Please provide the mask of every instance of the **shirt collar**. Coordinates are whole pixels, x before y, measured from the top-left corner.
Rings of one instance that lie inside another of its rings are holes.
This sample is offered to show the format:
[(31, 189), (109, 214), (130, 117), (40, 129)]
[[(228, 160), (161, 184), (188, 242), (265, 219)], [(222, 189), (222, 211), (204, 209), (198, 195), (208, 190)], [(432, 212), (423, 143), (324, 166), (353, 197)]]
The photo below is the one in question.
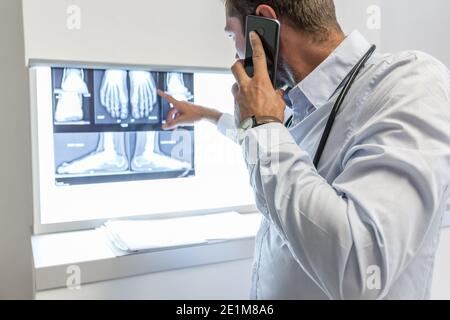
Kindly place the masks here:
[(351, 70), (370, 48), (370, 44), (362, 35), (359, 31), (353, 31), (326, 59), (303, 80), (292, 89), (289, 93), (289, 98), (292, 102), (294, 111), (296, 107), (303, 107), (305, 103), (301, 102), (299, 106), (297, 104), (299, 97), (304, 97), (317, 109), (321, 107), (327, 103), (347, 76), (348, 76)]

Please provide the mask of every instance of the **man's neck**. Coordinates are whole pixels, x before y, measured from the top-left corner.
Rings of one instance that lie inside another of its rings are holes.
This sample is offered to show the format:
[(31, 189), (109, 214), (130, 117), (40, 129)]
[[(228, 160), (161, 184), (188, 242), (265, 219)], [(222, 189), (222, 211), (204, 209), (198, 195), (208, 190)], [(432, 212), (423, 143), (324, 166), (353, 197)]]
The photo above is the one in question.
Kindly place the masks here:
[(290, 67), (290, 72), (295, 83), (299, 83), (304, 79), (324, 61), (344, 40), (346, 36), (341, 32), (335, 32), (330, 35), (329, 39), (321, 42), (314, 41), (311, 36), (307, 35), (301, 34), (293, 30), (293, 34), (288, 34), (286, 40), (289, 44), (289, 48), (285, 55), (285, 61)]

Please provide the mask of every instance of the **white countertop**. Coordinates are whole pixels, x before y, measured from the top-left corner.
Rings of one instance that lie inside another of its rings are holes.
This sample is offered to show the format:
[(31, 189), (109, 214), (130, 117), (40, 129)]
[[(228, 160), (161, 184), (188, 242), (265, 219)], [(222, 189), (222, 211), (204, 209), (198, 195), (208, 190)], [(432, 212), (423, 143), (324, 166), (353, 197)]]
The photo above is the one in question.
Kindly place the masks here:
[(158, 250), (146, 251), (135, 253), (125, 253), (113, 247), (102, 232), (98, 230), (83, 231), (32, 236), (32, 243), (37, 291), (65, 287), (71, 266), (77, 266), (81, 272), (81, 280), (83, 284), (170, 270), (196, 266), (252, 258), (254, 249), (254, 236), (241, 239), (232, 239), (204, 244)]

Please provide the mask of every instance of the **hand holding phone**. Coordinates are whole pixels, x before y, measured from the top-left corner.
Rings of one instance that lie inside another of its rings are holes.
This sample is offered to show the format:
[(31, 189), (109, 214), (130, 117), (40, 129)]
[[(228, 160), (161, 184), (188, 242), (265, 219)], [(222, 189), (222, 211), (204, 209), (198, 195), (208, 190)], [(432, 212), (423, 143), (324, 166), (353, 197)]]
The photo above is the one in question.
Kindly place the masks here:
[(261, 122), (258, 120), (270, 118), (277, 122), (283, 123), (285, 115), (286, 104), (283, 98), (283, 91), (275, 89), (273, 84), (275, 77), (270, 78), (264, 46), (261, 38), (257, 33), (252, 31), (248, 34), (252, 44), (253, 54), (252, 61), (254, 73), (251, 78), (247, 73), (243, 61), (239, 60), (235, 62), (231, 69), (236, 81), (232, 88), (232, 92), (235, 99), (235, 115), (240, 129), (244, 129), (243, 124), (248, 122), (249, 118), (253, 119), (253, 125), (265, 124), (265, 120)]
[(273, 85), (275, 88), (278, 60), (279, 47), (280, 29), (280, 23), (276, 20), (263, 17), (251, 15), (247, 17), (246, 24), (246, 29), (245, 33), (246, 37), (246, 49), (244, 67), (249, 77), (253, 77), (254, 73), (253, 56), (253, 51), (249, 35), (251, 31), (255, 31), (259, 36), (261, 38), (266, 56), (268, 72)]

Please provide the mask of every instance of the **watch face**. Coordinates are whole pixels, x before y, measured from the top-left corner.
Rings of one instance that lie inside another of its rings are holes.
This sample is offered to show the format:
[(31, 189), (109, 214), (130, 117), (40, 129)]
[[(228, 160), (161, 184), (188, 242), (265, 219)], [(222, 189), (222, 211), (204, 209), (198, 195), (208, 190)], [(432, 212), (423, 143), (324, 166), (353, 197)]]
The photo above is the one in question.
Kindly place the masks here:
[(253, 118), (248, 118), (244, 120), (241, 123), (240, 128), (246, 130), (252, 128), (253, 124)]
[(237, 138), (239, 143), (242, 144), (243, 141), (245, 137), (247, 130), (251, 129), (252, 128), (254, 123), (254, 119), (252, 117), (244, 119), (242, 122), (241, 122), (237, 131)]

